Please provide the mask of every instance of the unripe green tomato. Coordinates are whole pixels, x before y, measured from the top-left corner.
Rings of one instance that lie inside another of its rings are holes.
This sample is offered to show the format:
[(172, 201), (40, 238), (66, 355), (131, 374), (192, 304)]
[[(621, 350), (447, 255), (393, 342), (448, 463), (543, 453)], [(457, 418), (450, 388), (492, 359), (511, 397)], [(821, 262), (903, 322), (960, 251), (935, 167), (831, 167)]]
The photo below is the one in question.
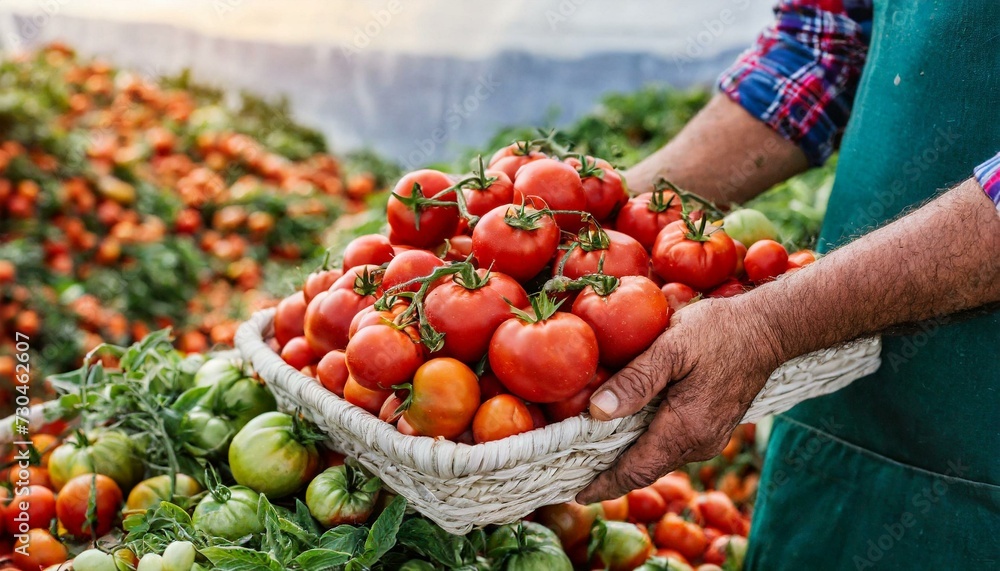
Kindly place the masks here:
[(761, 212), (753, 209), (738, 209), (725, 216), (723, 228), (732, 239), (739, 241), (748, 248), (754, 243), (762, 239), (778, 240), (778, 231), (771, 221)]
[(117, 571), (114, 559), (112, 555), (96, 549), (88, 549), (79, 554), (73, 561), (73, 567), (74, 571)]
[(169, 544), (164, 551), (162, 558), (163, 567), (163, 571), (191, 571), (196, 555), (196, 550), (193, 544), (188, 541), (176, 541)]
[(139, 561), (136, 571), (163, 571), (163, 560), (160, 555), (153, 553), (148, 553), (142, 557)]

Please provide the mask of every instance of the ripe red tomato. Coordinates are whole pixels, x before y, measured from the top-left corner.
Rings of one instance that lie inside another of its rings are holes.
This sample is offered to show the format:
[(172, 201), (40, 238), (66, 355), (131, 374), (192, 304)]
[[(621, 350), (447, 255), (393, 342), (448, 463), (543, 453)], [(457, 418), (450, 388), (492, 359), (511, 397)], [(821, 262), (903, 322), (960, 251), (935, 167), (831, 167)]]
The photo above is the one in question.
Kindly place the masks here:
[(489, 268), (507, 275), (523, 283), (540, 273), (556, 254), (559, 243), (559, 229), (551, 215), (528, 207), (502, 206), (491, 211), (482, 217), (473, 232), (473, 253), (480, 267)]
[(584, 165), (578, 157), (568, 157), (564, 161), (577, 170), (581, 177), (587, 202), (586, 209), (600, 222), (608, 220), (621, 208), (628, 202), (629, 198), (620, 174), (606, 161), (587, 156), (584, 161), (588, 164)]
[(299, 291), (283, 299), (277, 306), (274, 319), (275, 338), (281, 347), (285, 345), (293, 338), (304, 335), (304, 323), (307, 304), (306, 303), (304, 293)]
[(485, 372), (480, 378), (480, 384), (481, 400), (483, 402), (501, 394), (509, 394), (509, 392), (492, 372)]
[(747, 252), (746, 246), (741, 241), (733, 239), (733, 242), (736, 250), (737, 260), (736, 267), (733, 273), (734, 276), (740, 277), (744, 275), (745, 271), (744, 262)]
[(590, 537), (593, 525), (601, 510), (596, 504), (584, 505), (575, 502), (570, 502), (541, 507), (536, 512), (537, 522), (553, 530), (564, 548), (568, 550), (579, 544), (586, 544)]
[(686, 521), (680, 516), (674, 513), (666, 513), (655, 526), (653, 539), (657, 546), (664, 549), (674, 549), (687, 559), (692, 560), (701, 556), (708, 546), (708, 541), (702, 528), (693, 522)]
[(796, 267), (803, 267), (816, 261), (816, 256), (815, 252), (808, 250), (801, 250), (789, 255), (788, 263), (789, 268)]
[(501, 394), (482, 403), (475, 415), (472, 426), (474, 441), (480, 443), (497, 440), (529, 431), (535, 428), (532, 416), (528, 408), (522, 400), (512, 395), (506, 394)]
[(775, 241), (766, 239), (755, 242), (747, 251), (744, 261), (745, 270), (749, 279), (757, 284), (768, 282), (785, 272), (788, 267), (788, 253), (782, 245)]
[(380, 420), (392, 424), (396, 423), (402, 414), (400, 408), (406, 400), (394, 392), (388, 396), (381, 407), (378, 415)]
[(420, 283), (414, 283), (404, 287), (396, 287), (402, 284), (431, 275), (437, 267), (445, 266), (445, 262), (429, 251), (423, 250), (411, 250), (399, 254), (389, 263), (382, 278), (380, 294), (387, 292), (396, 293), (403, 291), (415, 292), (420, 289)]
[[(585, 211), (587, 204), (587, 199), (580, 176), (572, 166), (554, 159), (545, 158), (528, 163), (518, 171), (514, 184), (513, 200), (515, 204), (526, 203), (529, 197), (538, 197), (552, 210)], [(579, 214), (557, 214), (555, 218), (559, 227), (565, 231), (575, 232), (584, 226), (585, 222)]]
[(390, 324), (394, 322), (395, 316), (392, 311), (378, 311), (372, 305), (358, 312), (352, 320), (349, 330), (349, 339), (353, 338), (357, 331), (371, 325), (382, 324)]
[(725, 533), (746, 536), (748, 529), (747, 521), (735, 506), (730, 498), (720, 491), (711, 491), (697, 496), (692, 503), (696, 513), (702, 518), (705, 527), (714, 527)]
[[(444, 344), (438, 353), (440, 356), (451, 357), (467, 363), (477, 362), (486, 354), (491, 339), (498, 326), (513, 315), (503, 292), (492, 286), (502, 281), (502, 274), (489, 274), (484, 270), (471, 270), (454, 276), (428, 294), (424, 302), (424, 315), (433, 328), (444, 335)], [(519, 285), (513, 282), (518, 289), (516, 301), (527, 300), (527, 295)]]
[(303, 289), (306, 305), (318, 294), (329, 289), (335, 282), (343, 276), (343, 271), (339, 269), (320, 269), (307, 276)]
[(467, 211), (474, 216), (481, 216), (493, 209), (511, 203), (513, 199), (513, 184), (510, 177), (504, 172), (499, 170), (485, 170), (478, 179), (473, 179), (463, 187), (462, 191), (465, 198)]
[(681, 198), (669, 189), (641, 194), (632, 198), (621, 208), (615, 221), (615, 228), (619, 231), (631, 236), (641, 243), (646, 250), (652, 250), (655, 241), (661, 229), (669, 224), (681, 219), (682, 211)]
[(343, 270), (365, 265), (374, 265), (379, 266), (392, 260), (395, 254), (393, 247), (388, 238), (379, 234), (371, 234), (357, 237), (346, 246), (343, 256)]
[(414, 373), (409, 406), (400, 419), (419, 434), (425, 436), (455, 439), (469, 428), (480, 404), (480, 394), (478, 378), (468, 366), (454, 359), (448, 358), (436, 358), (426, 362)]
[(525, 403), (530, 415), (531, 415), (533, 422), (533, 428), (535, 429), (544, 428), (548, 423), (543, 410), (542, 411), (541, 405), (534, 403)]
[(15, 549), (11, 555), (11, 561), (20, 570), (33, 570), (45, 568), (65, 562), (68, 557), (68, 550), (59, 540), (54, 537), (45, 529), (38, 528), (29, 531), (24, 542), (18, 540), (15, 545)]
[(603, 367), (598, 367), (597, 371), (589, 383), (576, 394), (564, 400), (546, 404), (543, 409), (548, 419), (552, 422), (558, 422), (581, 414), (589, 409), (589, 401), (594, 392), (610, 377), (611, 373)]
[(577, 279), (586, 275), (597, 274), (600, 267), (603, 274), (617, 277), (632, 276), (646, 276), (649, 272), (649, 256), (641, 244), (630, 236), (613, 230), (596, 230), (598, 231), (583, 232), (570, 251), (560, 251), (553, 266), (553, 275), (558, 275), (561, 268), (563, 275), (571, 279)]
[(459, 262), (467, 260), (472, 255), (472, 241), (471, 234), (458, 234), (448, 240), (448, 247), (444, 255), (445, 262)]
[[(330, 351), (338, 349), (343, 350), (348, 345), (351, 321), (359, 311), (374, 304), (376, 297), (374, 296), (377, 286), (364, 278), (357, 278), (361, 283), (350, 289), (337, 288), (340, 280), (332, 286), (329, 291), (320, 293), (307, 305), (304, 334), (315, 355), (324, 355)], [(353, 282), (356, 278), (349, 271), (341, 280), (347, 278)]]
[[(100, 474), (83, 474), (72, 479), (60, 490), (56, 502), (56, 511), (60, 522), (70, 535), (79, 538), (88, 537), (92, 535), (101, 536), (109, 532), (113, 527), (123, 500), (122, 492), (113, 479)], [(89, 521), (87, 508), (92, 494), (96, 499), (96, 508), (93, 521)]]
[(292, 367), (296, 369), (301, 369), (316, 362), (316, 356), (313, 352), (305, 336), (300, 336), (291, 339), (285, 344), (280, 353), (281, 358)]
[(393, 392), (392, 390), (371, 390), (364, 387), (352, 378), (348, 377), (344, 387), (344, 400), (361, 408), (376, 416), (379, 414), (381, 408), (385, 401)]
[(675, 312), (689, 304), (697, 294), (692, 288), (684, 284), (676, 282), (671, 282), (662, 286), (661, 290), (664, 294), (672, 311)]
[(370, 293), (372, 291), (380, 285), (383, 277), (383, 269), (379, 266), (368, 264), (351, 268), (346, 271), (329, 286), (328, 290), (337, 290), (342, 289), (349, 290), (353, 289), (358, 290), (364, 289)]
[(546, 155), (516, 142), (495, 152), (488, 163), (489, 169), (504, 172), (508, 176), (511, 181), (514, 181), (517, 173), (521, 167), (530, 162), (546, 158)]
[[(406, 204), (413, 199), (414, 187), (419, 191), (418, 197), (430, 199), (450, 187), (452, 182), (448, 175), (439, 171), (424, 169), (409, 173), (400, 179), (393, 190), (394, 195), (389, 198), (387, 206), (387, 220), (392, 232), (393, 238), (400, 243), (420, 248), (428, 248), (436, 246), (454, 234), (459, 221), (459, 213), (457, 206), (447, 205)], [(455, 202), (454, 191), (433, 199), (443, 201)]]
[(622, 496), (615, 499), (600, 502), (605, 518), (610, 521), (627, 521), (629, 518), (629, 505), (627, 496)]
[(344, 397), (344, 390), (349, 374), (346, 362), (346, 357), (343, 351), (335, 350), (329, 352), (321, 359), (316, 367), (316, 376), (320, 383), (328, 390), (341, 397)]
[(603, 285), (595, 290), (594, 286), (587, 286), (578, 296), (572, 307), (572, 313), (585, 321), (596, 335), (600, 354), (600, 363), (613, 369), (622, 367), (647, 349), (669, 324), (671, 310), (664, 294), (651, 280), (642, 276), (627, 276), (619, 279), (610, 278), (606, 281), (611, 286)]
[(701, 291), (708, 290), (718, 285), (733, 274), (736, 264), (736, 251), (732, 239), (719, 227), (712, 225), (698, 225), (697, 232), (693, 232), (687, 223), (682, 220), (666, 225), (656, 239), (652, 253), (652, 263), (655, 272), (667, 282), (679, 282)]
[(691, 484), (689, 479), (685, 474), (677, 472), (672, 472), (660, 478), (650, 486), (655, 490), (663, 497), (667, 504), (668, 511), (674, 513), (682, 513), (696, 495), (696, 493)]
[(351, 338), (345, 352), (347, 365), (351, 378), (369, 390), (390, 389), (395, 385), (409, 382), (426, 357), (424, 348), (419, 339), (419, 334), (415, 330), (405, 331), (386, 324), (376, 324), (361, 329)]
[(22, 489), (26, 491), (10, 499), (10, 503), (0, 510), (3, 515), (1, 529), (6, 529), (9, 534), (23, 534), (34, 528), (48, 528), (50, 523), (56, 516), (56, 496), (50, 489), (39, 485), (30, 485)]
[(491, 341), (488, 354), (491, 369), (511, 393), (531, 402), (550, 403), (566, 399), (580, 391), (593, 377), (597, 370), (598, 346), (595, 333), (583, 319), (570, 313), (556, 312), (555, 304), (544, 295), (533, 299), (534, 314), (511, 318), (499, 326)]
[(667, 504), (660, 494), (650, 487), (630, 491), (626, 496), (628, 501), (629, 520), (640, 523), (658, 521), (667, 511)]
[(706, 295), (707, 298), (721, 298), (732, 297), (746, 292), (748, 288), (741, 282), (734, 278), (728, 278), (719, 285), (711, 290)]

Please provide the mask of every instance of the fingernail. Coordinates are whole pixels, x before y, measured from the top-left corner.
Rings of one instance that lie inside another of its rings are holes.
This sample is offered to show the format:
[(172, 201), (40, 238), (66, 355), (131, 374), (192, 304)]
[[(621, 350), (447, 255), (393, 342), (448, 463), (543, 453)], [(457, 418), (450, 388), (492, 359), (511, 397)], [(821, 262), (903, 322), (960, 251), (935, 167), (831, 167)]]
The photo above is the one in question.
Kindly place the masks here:
[(591, 400), (591, 405), (601, 411), (605, 416), (610, 417), (615, 413), (619, 405), (618, 397), (611, 390), (607, 390), (597, 393)]

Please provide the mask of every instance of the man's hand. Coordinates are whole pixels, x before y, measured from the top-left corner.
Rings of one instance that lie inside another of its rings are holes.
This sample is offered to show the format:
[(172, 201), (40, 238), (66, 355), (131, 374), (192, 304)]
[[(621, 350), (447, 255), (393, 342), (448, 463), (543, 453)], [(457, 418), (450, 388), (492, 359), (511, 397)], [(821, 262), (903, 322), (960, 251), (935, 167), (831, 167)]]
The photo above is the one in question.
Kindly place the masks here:
[(591, 400), (591, 413), (594, 418), (605, 420), (634, 414), (667, 386), (664, 399), (646, 433), (606, 472), (578, 495), (578, 502), (587, 503), (617, 497), (633, 489), (649, 485), (662, 475), (686, 463), (708, 459), (718, 454), (773, 370), (783, 361), (776, 343), (770, 341), (764, 324), (752, 321), (757, 312), (748, 308), (743, 298), (702, 300), (679, 311), (675, 316), (670, 327), (646, 352), (608, 381)]

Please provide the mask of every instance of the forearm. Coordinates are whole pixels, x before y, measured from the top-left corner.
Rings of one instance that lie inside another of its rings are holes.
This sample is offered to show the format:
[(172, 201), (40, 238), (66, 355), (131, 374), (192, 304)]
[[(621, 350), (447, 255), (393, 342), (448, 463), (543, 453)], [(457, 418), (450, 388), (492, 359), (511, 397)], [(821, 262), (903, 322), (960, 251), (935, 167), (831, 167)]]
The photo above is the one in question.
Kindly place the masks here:
[(780, 361), (860, 336), (876, 333), (900, 324), (911, 323), (978, 307), (1000, 301), (1000, 215), (977, 182), (970, 179), (918, 210), (833, 252), (829, 255), (793, 274), (734, 299), (764, 319), (762, 334), (772, 341)]
[(648, 192), (658, 178), (663, 177), (682, 188), (699, 194), (722, 205), (744, 202), (775, 184), (805, 170), (809, 166), (802, 150), (724, 95), (716, 95), (710, 103), (668, 144), (627, 171), (626, 177), (630, 190), (635, 193)]

